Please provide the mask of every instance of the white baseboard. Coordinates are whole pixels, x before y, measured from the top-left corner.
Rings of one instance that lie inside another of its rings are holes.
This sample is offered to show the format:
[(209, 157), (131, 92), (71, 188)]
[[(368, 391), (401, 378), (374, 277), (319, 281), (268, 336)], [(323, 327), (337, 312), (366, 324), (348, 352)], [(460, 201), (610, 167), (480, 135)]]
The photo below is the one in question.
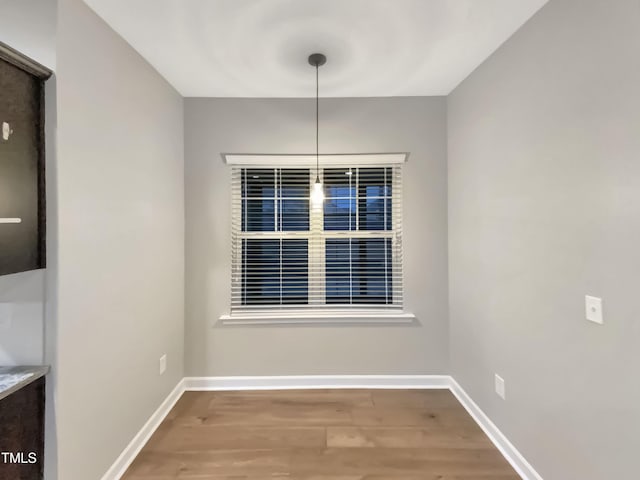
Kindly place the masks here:
[(123, 476), (127, 469), (162, 422), (184, 392), (184, 379), (182, 379), (170, 393), (162, 403), (127, 446), (109, 469), (103, 476), (101, 480), (118, 480)]
[(450, 378), (450, 390), (488, 437), (523, 480), (543, 480), (542, 478), (528, 462), (525, 458), (462, 388), (451, 376)]
[(186, 390), (203, 391), (246, 390), (275, 390), (298, 389), (344, 389), (348, 388), (405, 389), (448, 389), (450, 382), (450, 377), (445, 375), (315, 375), (311, 376), (268, 376), (188, 377), (184, 378)]
[(129, 444), (101, 480), (119, 480), (183, 393), (189, 391), (262, 390), (370, 388), (381, 389), (450, 389), (459, 401), (509, 463), (524, 480), (544, 480), (540, 476), (506, 437), (453, 378), (447, 375), (324, 375), (320, 376), (239, 376), (217, 377), (187, 377), (183, 378)]

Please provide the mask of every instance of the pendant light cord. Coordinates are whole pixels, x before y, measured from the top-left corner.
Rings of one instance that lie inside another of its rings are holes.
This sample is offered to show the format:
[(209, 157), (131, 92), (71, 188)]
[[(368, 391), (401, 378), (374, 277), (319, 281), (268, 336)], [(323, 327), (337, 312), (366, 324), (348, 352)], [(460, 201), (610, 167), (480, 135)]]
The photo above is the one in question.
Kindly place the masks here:
[(316, 123), (316, 161), (317, 159), (316, 171), (317, 175), (316, 182), (319, 182), (319, 66), (317, 62), (316, 64)]

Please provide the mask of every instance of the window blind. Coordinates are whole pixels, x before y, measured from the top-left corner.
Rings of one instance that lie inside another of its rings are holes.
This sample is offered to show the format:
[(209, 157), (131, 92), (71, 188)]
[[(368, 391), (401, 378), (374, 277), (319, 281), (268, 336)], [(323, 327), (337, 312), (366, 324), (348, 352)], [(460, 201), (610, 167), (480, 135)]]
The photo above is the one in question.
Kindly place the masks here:
[[(402, 166), (398, 164), (383, 165), (377, 164), (352, 167), (333, 166), (321, 169), (285, 166), (270, 167), (245, 165), (232, 167), (232, 259), (231, 314), (240, 313), (308, 310), (333, 312), (341, 310), (403, 310), (402, 253)], [(310, 193), (317, 174), (324, 185), (325, 201), (316, 207), (310, 200)]]

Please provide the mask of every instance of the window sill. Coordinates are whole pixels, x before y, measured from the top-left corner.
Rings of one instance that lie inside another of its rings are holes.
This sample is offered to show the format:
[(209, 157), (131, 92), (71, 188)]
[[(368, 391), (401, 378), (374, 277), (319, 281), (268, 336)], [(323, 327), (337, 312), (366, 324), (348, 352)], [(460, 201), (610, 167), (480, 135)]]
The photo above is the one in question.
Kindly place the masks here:
[(322, 312), (318, 313), (308, 312), (282, 312), (222, 315), (217, 323), (226, 326), (257, 326), (280, 325), (410, 325), (416, 323), (416, 318), (414, 314), (402, 312)]

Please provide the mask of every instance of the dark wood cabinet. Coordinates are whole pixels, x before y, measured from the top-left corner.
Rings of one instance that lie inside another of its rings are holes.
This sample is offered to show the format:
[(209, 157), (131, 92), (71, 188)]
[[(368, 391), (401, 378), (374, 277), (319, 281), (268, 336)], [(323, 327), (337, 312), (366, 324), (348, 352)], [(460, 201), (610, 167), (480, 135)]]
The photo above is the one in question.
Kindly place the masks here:
[(0, 480), (39, 480), (43, 478), (44, 453), (45, 381), (45, 377), (42, 377), (0, 400)]
[(46, 263), (45, 254), (46, 223), (45, 216), (44, 99), (44, 81), (51, 75), (48, 70), (0, 43), (0, 275), (44, 268)]

